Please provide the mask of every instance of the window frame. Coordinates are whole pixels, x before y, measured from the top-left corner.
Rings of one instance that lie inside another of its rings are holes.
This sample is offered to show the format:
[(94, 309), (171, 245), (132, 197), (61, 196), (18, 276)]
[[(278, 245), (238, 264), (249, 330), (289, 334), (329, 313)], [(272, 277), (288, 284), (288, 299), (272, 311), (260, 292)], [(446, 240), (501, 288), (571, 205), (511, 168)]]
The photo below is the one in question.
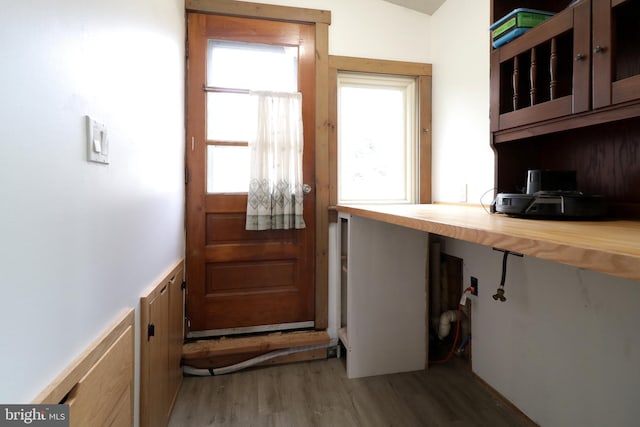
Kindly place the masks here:
[[(344, 87), (379, 90), (393, 89), (402, 93), (403, 97), (403, 108), (404, 112), (403, 131), (404, 136), (402, 150), (403, 154), (403, 179), (405, 187), (404, 197), (395, 199), (358, 197), (353, 199), (347, 198), (340, 192), (344, 189), (341, 181), (344, 162), (340, 154), (346, 149), (340, 141), (341, 133), (339, 126), (337, 130), (338, 167), (337, 180), (337, 196), (338, 204), (415, 204), (419, 198), (418, 194), (419, 186), (417, 171), (419, 170), (418, 159), (417, 117), (419, 113), (416, 79), (414, 77), (395, 75), (345, 72), (339, 71), (337, 76), (338, 104), (338, 121), (342, 115), (340, 90)], [(380, 125), (374, 125), (377, 129)]]
[(329, 55), (329, 122), (330, 126), (329, 141), (329, 192), (330, 222), (337, 222), (337, 212), (335, 208), (337, 203), (338, 175), (338, 147), (337, 143), (338, 109), (338, 93), (337, 80), (338, 72), (363, 72), (361, 73), (395, 75), (415, 78), (417, 86), (418, 108), (419, 112), (417, 116), (418, 142), (418, 203), (425, 204), (432, 202), (431, 168), (431, 133), (432, 110), (431, 106), (432, 90), (432, 64), (422, 63), (372, 59)]

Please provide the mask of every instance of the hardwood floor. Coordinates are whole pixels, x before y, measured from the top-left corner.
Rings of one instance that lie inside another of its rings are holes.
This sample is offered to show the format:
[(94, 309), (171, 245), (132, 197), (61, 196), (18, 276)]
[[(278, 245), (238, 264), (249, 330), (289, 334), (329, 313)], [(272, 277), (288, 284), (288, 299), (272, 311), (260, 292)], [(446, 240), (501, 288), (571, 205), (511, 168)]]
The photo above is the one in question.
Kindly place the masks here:
[(236, 426), (263, 426), (286, 427), (327, 426), (336, 427), (359, 426), (450, 426), (531, 427), (531, 423), (494, 398), (464, 370), (445, 365), (436, 366), (424, 371), (348, 380), (346, 376), (343, 359), (325, 360), (252, 369), (218, 377), (189, 377), (184, 379), (169, 425), (173, 427)]

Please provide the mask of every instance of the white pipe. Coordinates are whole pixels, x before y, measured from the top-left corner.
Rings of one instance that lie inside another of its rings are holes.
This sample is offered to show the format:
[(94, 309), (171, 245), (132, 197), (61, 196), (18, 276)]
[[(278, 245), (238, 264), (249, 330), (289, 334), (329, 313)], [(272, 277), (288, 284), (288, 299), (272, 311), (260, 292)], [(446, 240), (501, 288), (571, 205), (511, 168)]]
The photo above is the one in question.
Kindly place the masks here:
[(440, 319), (438, 331), (438, 336), (440, 340), (441, 340), (448, 336), (450, 332), (451, 328), (451, 323), (458, 320), (458, 310), (449, 310), (441, 314)]
[(303, 346), (273, 351), (250, 359), (230, 366), (210, 369), (202, 368), (195, 368), (187, 365), (183, 366), (183, 372), (188, 375), (201, 376), (221, 375), (230, 373), (253, 366), (271, 359), (296, 353), (301, 352), (325, 348), (329, 348), (337, 345), (337, 339), (331, 339), (329, 343), (325, 344)]

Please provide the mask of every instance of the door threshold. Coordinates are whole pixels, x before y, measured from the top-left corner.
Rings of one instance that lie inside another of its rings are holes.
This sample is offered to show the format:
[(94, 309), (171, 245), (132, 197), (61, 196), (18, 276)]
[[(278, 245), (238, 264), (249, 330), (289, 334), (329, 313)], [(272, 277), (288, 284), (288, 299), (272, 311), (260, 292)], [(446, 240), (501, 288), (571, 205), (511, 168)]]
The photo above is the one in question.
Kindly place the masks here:
[[(201, 340), (185, 343), (182, 348), (182, 365), (198, 369), (215, 369), (226, 368), (248, 361), (257, 357), (270, 355), (274, 358), (266, 358), (258, 365), (266, 365), (324, 359), (328, 358), (328, 350), (331, 346), (335, 346), (326, 331), (298, 331), (290, 333), (278, 333), (267, 335), (262, 335), (239, 337), (230, 337)], [(246, 367), (254, 365), (250, 364)]]
[(231, 328), (200, 331), (191, 331), (187, 333), (187, 338), (198, 338), (215, 337), (231, 335), (251, 334), (255, 333), (302, 329), (308, 328), (312, 328), (316, 325), (314, 321), (307, 321), (305, 322), (301, 322), (285, 323), (269, 325), (262, 325), (246, 327)]

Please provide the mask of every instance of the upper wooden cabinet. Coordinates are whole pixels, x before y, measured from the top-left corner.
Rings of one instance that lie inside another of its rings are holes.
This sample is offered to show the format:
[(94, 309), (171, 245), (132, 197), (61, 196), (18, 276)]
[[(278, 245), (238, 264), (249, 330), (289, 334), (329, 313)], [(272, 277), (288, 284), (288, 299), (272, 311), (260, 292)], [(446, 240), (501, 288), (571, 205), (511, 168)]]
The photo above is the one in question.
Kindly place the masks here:
[(590, 42), (590, 19), (589, 0), (584, 0), (579, 5), (564, 10), (510, 43), (492, 51), (491, 56), (491, 88), (493, 96), (491, 108), (492, 130), (496, 131), (585, 111), (589, 108), (589, 72), (588, 53)]
[[(510, 43), (491, 51), (491, 129), (495, 134), (495, 142), (518, 139), (526, 135), (554, 132), (562, 129), (581, 127), (591, 123), (602, 123), (640, 115), (640, 108), (629, 108), (613, 113), (609, 110), (613, 105), (626, 103), (625, 107), (640, 100), (640, 28), (637, 24), (640, 13), (640, 0), (583, 0), (569, 6), (570, 1), (530, 1), (494, 0), (492, 15), (494, 21), (518, 7), (528, 7), (553, 11), (557, 14)], [(597, 114), (585, 121), (585, 115)], [(573, 122), (559, 124), (558, 119)]]
[(640, 219), (640, 188), (637, 184), (640, 174), (640, 0), (583, 0), (573, 3), (568, 0), (492, 0), (491, 18), (493, 23), (517, 8), (526, 8), (550, 11), (556, 14), (515, 40), (491, 51), (491, 141), (495, 156), (495, 192), (522, 192), (528, 169), (576, 170), (578, 189), (586, 193), (606, 196), (610, 207), (610, 216)]

